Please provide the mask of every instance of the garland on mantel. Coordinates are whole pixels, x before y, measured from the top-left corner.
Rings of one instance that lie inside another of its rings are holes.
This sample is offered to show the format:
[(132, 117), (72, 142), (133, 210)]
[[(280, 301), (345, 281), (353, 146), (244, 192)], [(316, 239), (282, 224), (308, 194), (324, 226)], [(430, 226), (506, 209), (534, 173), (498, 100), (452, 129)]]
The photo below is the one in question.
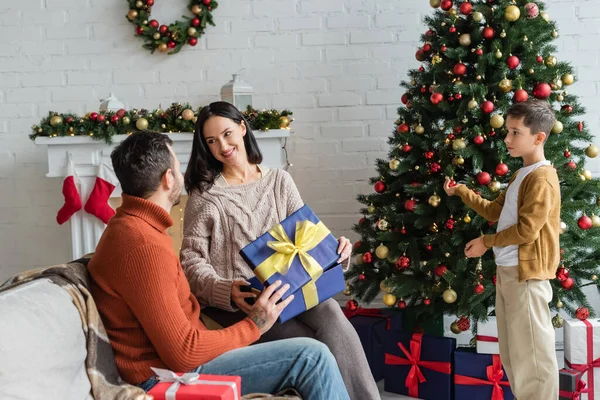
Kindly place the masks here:
[[(33, 141), (38, 137), (90, 136), (95, 139), (111, 144), (111, 138), (116, 135), (129, 134), (142, 130), (148, 130), (160, 132), (193, 132), (198, 113), (203, 107), (196, 108), (196, 112), (189, 104), (174, 103), (164, 111), (160, 108), (155, 110), (137, 109), (127, 110), (90, 112), (82, 117), (72, 113), (61, 113), (51, 112), (38, 124), (33, 126), (30, 137)], [(292, 112), (288, 110), (279, 111), (274, 109), (260, 111), (249, 106), (243, 113), (254, 131), (267, 131), (271, 129), (288, 129), (292, 119)]]

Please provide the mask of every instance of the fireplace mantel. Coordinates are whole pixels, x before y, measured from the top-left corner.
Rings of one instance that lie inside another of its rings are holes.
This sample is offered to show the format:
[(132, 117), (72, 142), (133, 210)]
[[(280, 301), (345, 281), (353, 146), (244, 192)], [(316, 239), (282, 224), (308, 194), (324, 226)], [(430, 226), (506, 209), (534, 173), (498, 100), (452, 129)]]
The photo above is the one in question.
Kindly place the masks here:
[[(112, 138), (112, 144), (82, 136), (66, 137), (38, 137), (35, 141), (35, 145), (47, 147), (48, 169), (47, 177), (64, 177), (69, 154), (71, 155), (79, 181), (78, 189), (84, 205), (92, 189), (98, 172), (98, 166), (103, 162), (111, 165), (110, 154), (114, 147), (124, 140), (128, 135), (117, 135)], [(72, 251), (73, 260), (85, 254), (93, 252), (106, 225), (96, 217), (87, 213), (82, 209), (73, 215), (70, 220)], [(273, 168), (286, 168), (287, 162), (283, 149), (285, 142), (290, 135), (290, 130), (255, 131), (255, 136), (263, 156), (263, 165)], [(186, 171), (192, 145), (193, 133), (170, 133), (169, 135), (173, 142), (173, 148), (181, 164), (182, 173)], [(110, 197), (121, 197), (121, 189), (117, 186)]]

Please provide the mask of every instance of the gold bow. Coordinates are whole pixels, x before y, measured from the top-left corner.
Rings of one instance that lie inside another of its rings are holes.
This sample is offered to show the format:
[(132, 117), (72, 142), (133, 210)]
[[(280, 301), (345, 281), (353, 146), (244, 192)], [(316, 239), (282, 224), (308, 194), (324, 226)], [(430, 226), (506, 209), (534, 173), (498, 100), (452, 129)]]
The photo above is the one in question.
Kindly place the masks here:
[(308, 252), (317, 246), (330, 232), (326, 226), (321, 222), (316, 223), (306, 220), (296, 222), (295, 243), (290, 240), (282, 225), (278, 224), (268, 232), (277, 240), (268, 242), (267, 245), (276, 252), (270, 256), (254, 269), (255, 274), (263, 283), (277, 272), (283, 275), (287, 274), (295, 257), (298, 256), (302, 265), (311, 278), (311, 281), (301, 288), (304, 296), (307, 310), (318, 304), (318, 294), (316, 288), (315, 281), (323, 274), (323, 268)]

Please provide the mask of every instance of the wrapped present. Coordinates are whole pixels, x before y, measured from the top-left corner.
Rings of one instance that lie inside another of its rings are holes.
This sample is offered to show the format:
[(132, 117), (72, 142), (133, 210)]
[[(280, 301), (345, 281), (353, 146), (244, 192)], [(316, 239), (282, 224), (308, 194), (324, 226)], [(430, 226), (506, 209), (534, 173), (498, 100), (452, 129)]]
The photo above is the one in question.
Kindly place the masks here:
[(559, 372), (559, 400), (579, 400), (582, 398), (581, 395), (588, 392), (586, 388), (586, 383), (581, 379), (583, 374), (579, 371), (568, 369), (561, 369)]
[[(306, 290), (304, 287), (296, 292), (292, 301), (281, 313), (279, 317), (279, 322), (283, 323), (343, 291), (346, 287), (342, 266), (339, 264), (334, 267), (325, 271), (314, 283), (310, 282), (306, 285), (311, 285), (311, 292), (316, 293), (318, 299), (317, 303), (308, 302), (304, 294)], [(251, 290), (258, 294), (265, 288), (257, 277), (253, 277), (247, 280), (250, 284)]]
[(152, 368), (158, 377), (160, 382), (151, 389), (148, 394), (153, 396), (154, 400), (192, 400), (196, 399), (211, 400), (239, 400), (241, 397), (241, 376), (233, 376), (207, 375), (193, 373), (178, 374), (171, 371), (157, 368)]
[(578, 371), (582, 373), (582, 378), (587, 384), (588, 389), (586, 393), (581, 395), (581, 399), (594, 400), (600, 400), (600, 320), (565, 320), (564, 329), (564, 358), (565, 367), (569, 369)]
[(490, 316), (487, 321), (478, 321), (477, 325), (476, 348), (478, 353), (483, 354), (499, 354), (498, 333), (496, 317)]
[(456, 345), (455, 340), (450, 338), (427, 336), (417, 333), (411, 333), (395, 331), (387, 331), (384, 345), (385, 355), (384, 378), (384, 390), (426, 400), (450, 400), (452, 396), (452, 358)]
[(510, 388), (509, 382), (501, 363), (500, 356), (495, 354), (479, 354), (473, 349), (466, 349), (458, 348), (454, 354), (454, 399), (461, 399), (504, 400), (513, 400), (514, 396)]
[(384, 315), (388, 316), (388, 324), (390, 330), (395, 330), (400, 331), (404, 330), (404, 323), (405, 315), (404, 311), (396, 308), (391, 307), (387, 308), (380, 309)]
[(384, 358), (384, 348), (385, 332), (391, 328), (392, 317), (386, 314), (383, 310), (375, 308), (359, 308), (353, 311), (344, 308), (343, 311), (346, 316), (357, 332), (366, 356), (371, 372), (376, 382), (383, 378)]
[(283, 299), (303, 287), (303, 294), (307, 301), (314, 306), (318, 303), (318, 297), (314, 291), (314, 286), (306, 286), (307, 283), (316, 281), (322, 273), (336, 265), (339, 258), (337, 251), (339, 245), (338, 241), (327, 228), (316, 216), (309, 207), (305, 205), (300, 209), (240, 250), (240, 254), (253, 270), (260, 282), (267, 286), (278, 280), (291, 285)]

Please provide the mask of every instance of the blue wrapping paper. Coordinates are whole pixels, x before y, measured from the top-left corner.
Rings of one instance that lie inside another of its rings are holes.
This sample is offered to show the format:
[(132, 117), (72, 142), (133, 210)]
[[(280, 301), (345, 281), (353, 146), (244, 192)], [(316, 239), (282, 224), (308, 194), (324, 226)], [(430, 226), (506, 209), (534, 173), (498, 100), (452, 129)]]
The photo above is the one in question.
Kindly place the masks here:
[(388, 322), (386, 318), (356, 315), (349, 318), (349, 322), (353, 325), (359, 337), (367, 359), (370, 369), (375, 381), (379, 381), (383, 378), (384, 362), (384, 346), (385, 334)]
[[(423, 335), (420, 357), (420, 361), (425, 364), (429, 361), (441, 363), (447, 368), (449, 373), (436, 371), (424, 365), (418, 366), (425, 380), (418, 385), (418, 394), (417, 398), (427, 400), (451, 400), (453, 395), (452, 388), (452, 376), (451, 365), (456, 345), (456, 340), (452, 338), (436, 337)], [(386, 356), (386, 363), (384, 367), (384, 391), (410, 396), (409, 389), (406, 385), (406, 379), (413, 367), (412, 365), (390, 365)], [(398, 345), (399, 341), (410, 353), (411, 349), (410, 343), (414, 333), (394, 331), (390, 330), (386, 332), (384, 347), (384, 353), (406, 359), (406, 356)]]
[[(268, 246), (268, 243), (276, 240), (268, 231), (240, 250), (240, 254), (249, 266), (254, 270), (262, 263), (277, 252)], [(263, 283), (267, 286), (279, 280), (290, 285), (290, 288), (284, 297), (284, 299), (292, 293), (295, 293), (312, 279), (300, 261), (297, 255), (293, 260), (289, 271), (284, 275), (278, 272), (275, 273)], [(317, 246), (306, 252), (317, 261), (324, 271), (329, 269), (336, 265), (339, 258), (337, 250), (339, 244), (337, 239), (330, 232)], [(296, 243), (296, 222), (309, 221), (315, 224), (321, 222), (307, 205), (305, 205), (285, 219), (280, 224), (283, 228), (292, 242)]]
[[(322, 276), (315, 283), (318, 294), (319, 304), (341, 292), (346, 288), (342, 266), (338, 263), (336, 266), (324, 272)], [(306, 311), (306, 306), (302, 290), (297, 290), (294, 294), (294, 298), (290, 304), (283, 310), (279, 317), (278, 322), (283, 323), (293, 318)], [(264, 287), (257, 277), (253, 277), (247, 280), (250, 284), (251, 288), (254, 289), (255, 293), (259, 293), (263, 291)]]
[[(460, 375), (483, 380), (488, 382), (487, 367), (493, 365), (493, 354), (479, 354), (474, 349), (458, 348), (454, 354), (454, 368), (455, 378)], [(492, 394), (495, 386), (486, 384), (476, 385), (469, 385), (459, 384), (455, 382), (454, 388), (455, 399), (472, 399), (493, 400)], [(513, 400), (514, 396), (509, 385), (500, 385), (504, 394), (503, 400)], [(508, 378), (505, 372), (501, 381), (508, 382)]]

